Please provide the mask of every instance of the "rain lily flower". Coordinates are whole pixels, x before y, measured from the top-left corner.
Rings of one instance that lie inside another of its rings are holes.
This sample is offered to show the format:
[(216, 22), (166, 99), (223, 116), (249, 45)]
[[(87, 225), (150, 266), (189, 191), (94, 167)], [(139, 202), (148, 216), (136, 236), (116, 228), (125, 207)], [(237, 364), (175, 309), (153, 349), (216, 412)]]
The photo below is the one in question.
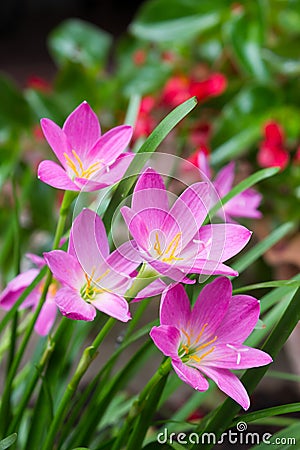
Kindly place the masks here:
[(264, 127), (264, 139), (260, 146), (259, 151), (257, 157), (258, 162), (261, 167), (280, 167), (282, 171), (287, 165), (289, 160), (289, 155), (287, 151), (284, 147), (284, 135), (283, 131), (281, 127), (276, 121), (271, 121), (266, 123)]
[[(219, 171), (214, 180), (212, 180), (212, 175), (209, 163), (209, 155), (207, 151), (201, 148), (190, 157), (189, 161), (197, 166), (200, 170), (202, 175), (205, 180), (210, 179), (218, 197), (221, 199), (227, 195), (233, 187), (235, 175), (235, 162), (231, 162), (225, 166)], [(248, 188), (234, 197), (221, 207), (222, 209), (219, 214), (223, 219), (223, 217), (229, 222), (234, 222), (234, 218), (240, 217), (251, 218), (259, 218), (263, 216), (258, 209), (262, 199), (262, 195), (252, 188)], [(214, 204), (218, 200), (216, 196), (212, 196)]]
[(140, 257), (153, 271), (176, 281), (182, 281), (186, 283), (194, 283), (184, 275), (191, 273), (208, 274), (220, 274), (237, 275), (236, 271), (222, 263), (235, 255), (244, 247), (250, 238), (251, 232), (246, 228), (236, 224), (214, 224), (201, 226), (209, 210), (210, 200), (208, 183), (195, 183), (186, 189), (170, 208), (166, 189), (163, 180), (159, 174), (149, 167), (140, 176), (134, 189), (131, 208), (125, 206), (121, 208), (121, 212), (132, 236)]
[(100, 217), (94, 212), (85, 208), (77, 217), (73, 223), (70, 236), (68, 252), (54, 250), (43, 255), (55, 278), (59, 280), (62, 285), (61, 289), (56, 292), (55, 301), (62, 314), (72, 319), (79, 320), (92, 321), (95, 317), (97, 309), (121, 321), (126, 322), (131, 318), (128, 303), (123, 296), (134, 280), (129, 275), (137, 268), (138, 264), (134, 258), (135, 254), (130, 242), (126, 242), (109, 255), (109, 246), (104, 226)]
[(38, 177), (44, 182), (56, 188), (65, 190), (80, 191), (84, 186), (87, 191), (98, 190), (113, 184), (121, 179), (134, 156), (130, 153), (123, 153), (131, 138), (133, 127), (126, 125), (115, 127), (101, 136), (100, 124), (96, 115), (87, 102), (83, 102), (67, 118), (62, 129), (52, 121), (45, 118), (41, 120), (41, 126), (46, 139), (60, 162), (61, 166), (53, 161), (41, 161), (38, 170)]
[(150, 335), (157, 347), (167, 356), (171, 357), (174, 370), (183, 381), (199, 391), (205, 391), (209, 387), (208, 382), (204, 375), (212, 379), (224, 393), (231, 397), (246, 410), (250, 403), (248, 395), (240, 380), (230, 370), (251, 368), (266, 365), (273, 361), (267, 353), (257, 349), (242, 345), (245, 340), (253, 330), (259, 318), (260, 307), (259, 301), (248, 295), (237, 295), (232, 297), (232, 289), (230, 281), (224, 277), (219, 277), (203, 288), (193, 308), (191, 310), (190, 302), (182, 285), (171, 286), (165, 291), (162, 297), (160, 312), (160, 326), (152, 328)]
[[(38, 268), (33, 268), (21, 273), (11, 280), (0, 295), (0, 308), (6, 310), (10, 310), (23, 292), (33, 281), (39, 273), (39, 271), (45, 264), (44, 259), (36, 255), (30, 254), (26, 254)], [(40, 312), (34, 327), (35, 330), (39, 335), (44, 336), (49, 333), (56, 319), (57, 309), (54, 299), (58, 286), (57, 282), (54, 279), (48, 290), (45, 302)], [(44, 281), (41, 281), (32, 291), (27, 297), (20, 307), (20, 310), (31, 308), (33, 312), (38, 305), (44, 285)]]

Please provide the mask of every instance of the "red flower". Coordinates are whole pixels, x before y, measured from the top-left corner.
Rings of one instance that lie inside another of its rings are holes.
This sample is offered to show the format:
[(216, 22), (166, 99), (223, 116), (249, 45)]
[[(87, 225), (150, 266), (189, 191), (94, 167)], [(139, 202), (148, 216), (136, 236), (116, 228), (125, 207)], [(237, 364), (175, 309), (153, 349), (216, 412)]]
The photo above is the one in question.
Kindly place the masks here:
[(155, 98), (149, 95), (142, 99), (138, 116), (135, 127), (133, 133), (133, 139), (134, 141), (141, 137), (145, 137), (149, 135), (153, 130), (156, 124), (156, 122), (150, 114), (155, 104)]
[(280, 125), (274, 121), (271, 121), (264, 125), (264, 141), (260, 145), (259, 151), (257, 156), (258, 164), (262, 167), (280, 167), (282, 171), (287, 165), (289, 160), (289, 155), (287, 151), (284, 147), (284, 134), (282, 129)]
[(134, 52), (132, 57), (133, 61), (136, 66), (141, 66), (145, 64), (147, 54), (146, 54), (145, 50), (141, 49), (139, 49)]
[(224, 92), (227, 86), (227, 79), (223, 74), (219, 73), (215, 73), (210, 75), (208, 79), (202, 81), (198, 81), (192, 80), (190, 86), (190, 92), (191, 96), (196, 96), (199, 101), (203, 101), (211, 97), (220, 95)]
[(52, 87), (50, 83), (46, 80), (41, 77), (35, 75), (31, 75), (27, 80), (26, 85), (29, 88), (34, 89), (40, 92), (47, 93), (51, 92), (52, 91)]

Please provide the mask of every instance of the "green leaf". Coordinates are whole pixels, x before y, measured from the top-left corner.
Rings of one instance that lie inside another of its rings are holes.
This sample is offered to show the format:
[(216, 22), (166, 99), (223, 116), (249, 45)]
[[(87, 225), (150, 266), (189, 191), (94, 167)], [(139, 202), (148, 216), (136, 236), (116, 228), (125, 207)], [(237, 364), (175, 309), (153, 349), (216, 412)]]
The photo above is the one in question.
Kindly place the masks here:
[(103, 221), (107, 230), (110, 228), (112, 218), (120, 202), (127, 196), (134, 184), (140, 172), (151, 155), (155, 151), (159, 145), (172, 129), (196, 106), (197, 102), (196, 98), (192, 97), (177, 107), (163, 119), (146, 140), (140, 148), (132, 162), (123, 177), (112, 197), (108, 207), (103, 217)]
[(292, 280), (278, 280), (280, 281), (275, 281), (263, 282), (250, 285), (234, 289), (234, 294), (240, 293), (247, 292), (250, 290), (262, 289), (276, 287), (287, 286), (296, 287), (296, 288), (300, 286), (300, 281)]
[(256, 17), (252, 17), (246, 14), (232, 16), (226, 23), (224, 27), (224, 39), (231, 49), (234, 58), (243, 73), (250, 76), (254, 76), (257, 80), (265, 82), (269, 81), (270, 76), (262, 58), (263, 32), (261, 21)]
[(130, 32), (137, 37), (155, 42), (162, 42), (173, 41), (171, 42), (185, 43), (211, 29), (220, 23), (223, 16), (226, 11), (226, 2), (219, 0), (212, 2), (208, 0), (203, 0), (200, 2), (197, 0), (168, 0), (153, 0), (145, 3), (138, 12), (137, 16), (129, 27)]
[(268, 443), (263, 442), (256, 446), (252, 447), (252, 450), (270, 450), (270, 443), (273, 444), (276, 450), (283, 450), (296, 449), (297, 443), (300, 439), (300, 428), (299, 423), (292, 425), (271, 436)]
[(16, 442), (17, 438), (17, 433), (13, 433), (13, 434), (7, 437), (0, 441), (0, 450), (4, 450), (8, 448)]
[(251, 422), (262, 419), (262, 418), (274, 416), (278, 415), (291, 413), (300, 411), (300, 403), (294, 403), (290, 404), (282, 405), (252, 412), (253, 413), (245, 414), (234, 419), (232, 423), (232, 426), (234, 426), (239, 422), (242, 420), (244, 422)]
[(48, 40), (48, 44), (50, 52), (58, 65), (62, 66), (69, 62), (78, 63), (89, 69), (97, 70), (103, 66), (106, 60), (112, 42), (112, 38), (108, 33), (89, 23), (78, 19), (68, 19), (61, 24), (50, 33)]
[(287, 222), (276, 229), (268, 236), (263, 240), (256, 245), (244, 255), (240, 257), (238, 261), (231, 265), (233, 268), (239, 272), (241, 272), (251, 265), (255, 261), (261, 256), (270, 248), (283, 238), (285, 236), (296, 229), (297, 225), (293, 222)]

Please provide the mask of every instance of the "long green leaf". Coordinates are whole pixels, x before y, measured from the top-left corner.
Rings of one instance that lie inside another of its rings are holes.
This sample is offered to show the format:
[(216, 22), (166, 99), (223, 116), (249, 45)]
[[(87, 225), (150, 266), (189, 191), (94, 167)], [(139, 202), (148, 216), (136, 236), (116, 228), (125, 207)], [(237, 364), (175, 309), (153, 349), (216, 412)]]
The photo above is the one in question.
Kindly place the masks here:
[(234, 289), (233, 294), (241, 293), (250, 291), (251, 290), (261, 289), (277, 287), (283, 287), (285, 286), (290, 287), (294, 287), (296, 288), (300, 286), (300, 281), (292, 280), (280, 280), (276, 281), (273, 281), (258, 283)]
[(11, 446), (16, 442), (17, 438), (17, 433), (13, 433), (13, 434), (7, 437), (0, 441), (0, 450), (5, 450)]
[[(300, 429), (299, 422), (286, 428), (275, 434), (270, 437), (269, 441), (273, 446), (277, 450), (283, 450), (296, 449), (299, 443), (300, 439)], [(258, 445), (252, 448), (252, 450), (270, 450), (270, 444), (263, 442)]]
[(119, 204), (128, 194), (140, 172), (151, 155), (157, 148), (164, 139), (175, 126), (196, 106), (197, 102), (196, 98), (192, 97), (177, 107), (163, 119), (146, 140), (140, 148), (132, 162), (124, 175), (123, 179), (119, 184), (114, 194), (113, 195), (105, 213), (103, 217), (103, 221), (107, 230), (109, 230), (112, 218)]
[(234, 426), (239, 422), (242, 420), (244, 422), (251, 422), (267, 417), (275, 416), (278, 415), (291, 413), (300, 411), (300, 404), (299, 402), (297, 403), (287, 404), (256, 411), (253, 412), (248, 414), (245, 414), (234, 419), (232, 423), (232, 426)]

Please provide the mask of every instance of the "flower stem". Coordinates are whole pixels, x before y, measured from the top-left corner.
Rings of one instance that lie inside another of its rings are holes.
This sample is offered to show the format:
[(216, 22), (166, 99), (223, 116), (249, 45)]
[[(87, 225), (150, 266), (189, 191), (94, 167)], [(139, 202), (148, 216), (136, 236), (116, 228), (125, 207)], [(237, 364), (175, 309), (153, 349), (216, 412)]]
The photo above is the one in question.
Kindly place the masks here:
[[(35, 325), (36, 321), (45, 301), (50, 284), (52, 280), (52, 275), (49, 268), (46, 273), (46, 278), (40, 300), (29, 324), (21, 344), (15, 356), (7, 376), (1, 404), (0, 417), (0, 436), (4, 435), (8, 422), (7, 412), (10, 401), (10, 396), (12, 384), (18, 368), (21, 361)], [(74, 198), (74, 193), (66, 190), (62, 203), (53, 243), (53, 249), (59, 248), (59, 243), (63, 233), (68, 212), (70, 204)]]
[[(117, 438), (114, 443), (112, 450), (119, 450), (124, 446), (124, 442), (126, 442), (130, 433), (130, 431), (136, 418), (140, 415), (145, 405), (147, 398), (153, 389), (158, 383), (161, 379), (168, 375), (171, 369), (171, 358), (167, 358), (161, 365), (157, 371), (148, 382), (144, 388), (141, 392), (137, 400), (134, 401), (130, 409), (126, 419), (122, 428), (118, 434)], [(135, 436), (131, 435), (130, 440), (134, 443), (134, 437)], [(157, 403), (159, 402), (159, 398), (157, 398)]]
[[(50, 427), (47, 438), (41, 450), (52, 450), (55, 437), (59, 425), (63, 420), (69, 403), (78, 386), (80, 381), (84, 375), (97, 354), (98, 349), (101, 343), (117, 321), (117, 320), (111, 317), (107, 321), (98, 334), (92, 344), (84, 349), (82, 356), (62, 398)], [(154, 280), (153, 271), (149, 272), (145, 270), (143, 265), (140, 271), (132, 285), (125, 294), (125, 298), (129, 300), (136, 297), (137, 293), (150, 284)]]

